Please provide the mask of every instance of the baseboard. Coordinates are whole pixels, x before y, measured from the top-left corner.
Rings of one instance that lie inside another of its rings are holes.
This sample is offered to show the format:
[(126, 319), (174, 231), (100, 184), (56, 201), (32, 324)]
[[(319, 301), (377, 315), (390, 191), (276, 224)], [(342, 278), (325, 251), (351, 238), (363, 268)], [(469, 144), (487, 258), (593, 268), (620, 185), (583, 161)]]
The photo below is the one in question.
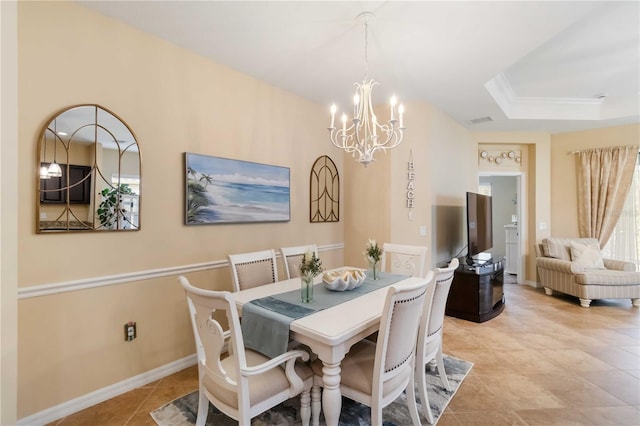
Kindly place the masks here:
[(533, 281), (527, 280), (523, 283), (530, 286), (534, 288), (542, 288), (542, 286), (538, 283)]
[(17, 425), (32, 426), (47, 424), (92, 406), (160, 379), (194, 365), (197, 363), (196, 353), (165, 365), (146, 372), (74, 399), (33, 414), (18, 420)]

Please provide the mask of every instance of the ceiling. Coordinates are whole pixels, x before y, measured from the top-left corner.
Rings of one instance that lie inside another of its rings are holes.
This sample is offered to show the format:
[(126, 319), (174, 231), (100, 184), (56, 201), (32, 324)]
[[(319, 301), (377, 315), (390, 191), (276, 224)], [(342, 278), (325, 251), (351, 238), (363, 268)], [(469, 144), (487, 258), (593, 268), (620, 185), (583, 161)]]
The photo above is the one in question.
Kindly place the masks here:
[(404, 102), (427, 102), (445, 112), (468, 129), (481, 130), (565, 132), (640, 122), (640, 1), (507, 1), (499, 2), (477, 1), (383, 1), (78, 1), (87, 7), (138, 28), (219, 63), (326, 106), (329, 121), (329, 106), (335, 102), (340, 110), (350, 109), (354, 83), (365, 78), (365, 26), (355, 17), (363, 11), (372, 11), (376, 15), (368, 22), (367, 75), (379, 82), (374, 92), (374, 102), (384, 103), (394, 93)]

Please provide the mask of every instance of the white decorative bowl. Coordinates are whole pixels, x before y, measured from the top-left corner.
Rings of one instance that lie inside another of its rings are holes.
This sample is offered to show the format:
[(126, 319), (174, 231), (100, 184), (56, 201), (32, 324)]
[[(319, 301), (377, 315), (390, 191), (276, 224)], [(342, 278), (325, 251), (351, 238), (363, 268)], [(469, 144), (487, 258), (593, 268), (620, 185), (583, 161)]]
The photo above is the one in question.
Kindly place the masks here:
[(351, 290), (360, 286), (364, 281), (366, 277), (364, 271), (358, 270), (339, 270), (325, 273), (323, 276), (323, 281), (328, 290), (339, 291)]

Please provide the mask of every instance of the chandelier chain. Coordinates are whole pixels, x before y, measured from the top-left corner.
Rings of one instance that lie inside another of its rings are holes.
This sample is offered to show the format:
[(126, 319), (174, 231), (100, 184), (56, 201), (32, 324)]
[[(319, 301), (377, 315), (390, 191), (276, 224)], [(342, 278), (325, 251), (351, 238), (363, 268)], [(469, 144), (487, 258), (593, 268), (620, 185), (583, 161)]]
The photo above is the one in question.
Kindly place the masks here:
[(369, 70), (368, 61), (368, 21), (365, 21), (364, 25), (365, 29), (365, 81), (367, 80), (368, 76), (368, 68)]

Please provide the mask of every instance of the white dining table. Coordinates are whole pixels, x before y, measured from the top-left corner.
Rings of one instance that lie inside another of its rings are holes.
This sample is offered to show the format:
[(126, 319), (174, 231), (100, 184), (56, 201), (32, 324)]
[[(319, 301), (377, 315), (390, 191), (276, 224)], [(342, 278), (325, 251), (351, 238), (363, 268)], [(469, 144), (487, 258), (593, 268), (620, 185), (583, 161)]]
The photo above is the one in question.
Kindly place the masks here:
[[(338, 426), (342, 397), (340, 389), (340, 365), (342, 360), (354, 344), (378, 330), (388, 287), (384, 287), (359, 297), (295, 320), (290, 323), (290, 338), (309, 347), (323, 363), (323, 384), (322, 407), (327, 426)], [(299, 277), (270, 284), (263, 285), (235, 293), (235, 299), (240, 315), (244, 304), (256, 299), (301, 288)], [(417, 282), (419, 278), (409, 277), (395, 284)], [(321, 283), (323, 279), (319, 276), (315, 278), (315, 283)], [(337, 269), (355, 269), (345, 267)]]

